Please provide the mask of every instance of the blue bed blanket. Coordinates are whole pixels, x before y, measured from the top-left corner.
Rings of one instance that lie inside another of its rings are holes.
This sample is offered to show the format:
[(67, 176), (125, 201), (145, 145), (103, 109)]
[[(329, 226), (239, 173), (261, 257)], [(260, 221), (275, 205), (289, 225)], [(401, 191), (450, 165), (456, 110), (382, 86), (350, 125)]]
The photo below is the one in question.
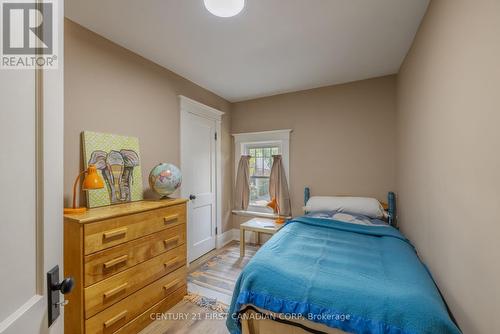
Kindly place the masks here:
[(413, 247), (404, 236), (392, 227), (368, 226), (351, 224), (329, 219), (299, 217), (289, 222), (262, 247), (243, 270), (236, 285), (227, 321), (227, 327), (232, 334), (241, 333), (239, 313), (243, 305), (250, 304), (262, 309), (277, 313), (299, 315), (309, 320), (351, 333), (461, 333), (450, 318), (443, 301), (430, 275), (418, 258)]

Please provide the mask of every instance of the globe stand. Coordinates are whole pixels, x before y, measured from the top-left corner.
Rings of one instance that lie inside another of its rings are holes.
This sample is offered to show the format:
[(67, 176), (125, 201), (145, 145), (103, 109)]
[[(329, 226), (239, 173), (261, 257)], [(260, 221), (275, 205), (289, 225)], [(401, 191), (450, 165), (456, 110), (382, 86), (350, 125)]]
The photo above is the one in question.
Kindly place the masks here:
[(169, 195), (165, 195), (161, 196), (159, 200), (170, 200), (175, 199), (174, 197), (170, 197)]

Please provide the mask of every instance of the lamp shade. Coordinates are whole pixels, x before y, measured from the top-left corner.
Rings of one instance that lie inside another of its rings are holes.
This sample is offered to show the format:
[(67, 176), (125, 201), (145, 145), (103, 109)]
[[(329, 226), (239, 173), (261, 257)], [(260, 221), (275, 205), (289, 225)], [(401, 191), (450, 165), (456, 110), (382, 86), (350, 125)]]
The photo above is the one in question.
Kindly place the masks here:
[(104, 187), (104, 182), (102, 178), (97, 171), (95, 165), (89, 165), (84, 179), (82, 187), (84, 190), (101, 189)]

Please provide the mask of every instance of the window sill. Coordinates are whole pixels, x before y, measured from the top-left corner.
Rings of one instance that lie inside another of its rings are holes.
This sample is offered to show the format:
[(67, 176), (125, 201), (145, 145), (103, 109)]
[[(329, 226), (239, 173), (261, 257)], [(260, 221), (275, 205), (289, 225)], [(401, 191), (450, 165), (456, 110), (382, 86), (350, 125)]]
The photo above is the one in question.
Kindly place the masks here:
[[(272, 219), (276, 219), (280, 216), (279, 215), (272, 213), (267, 213), (255, 211), (241, 210), (232, 210), (232, 214), (239, 216), (252, 217), (267, 218)], [(286, 216), (285, 219), (289, 219), (292, 217), (290, 216)]]

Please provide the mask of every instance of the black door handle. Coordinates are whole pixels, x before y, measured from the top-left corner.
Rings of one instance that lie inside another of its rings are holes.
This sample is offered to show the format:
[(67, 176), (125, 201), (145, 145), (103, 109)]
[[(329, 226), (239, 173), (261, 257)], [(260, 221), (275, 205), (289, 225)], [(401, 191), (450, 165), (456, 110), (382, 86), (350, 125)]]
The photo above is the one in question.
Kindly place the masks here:
[(190, 201), (191, 200), (195, 200), (196, 198), (196, 196), (192, 194), (189, 196)]
[(59, 283), (52, 286), (52, 290), (54, 291), (59, 290), (63, 295), (66, 294), (70, 293), (73, 290), (74, 286), (74, 278), (72, 277), (66, 277), (68, 278), (64, 278), (62, 282)]

